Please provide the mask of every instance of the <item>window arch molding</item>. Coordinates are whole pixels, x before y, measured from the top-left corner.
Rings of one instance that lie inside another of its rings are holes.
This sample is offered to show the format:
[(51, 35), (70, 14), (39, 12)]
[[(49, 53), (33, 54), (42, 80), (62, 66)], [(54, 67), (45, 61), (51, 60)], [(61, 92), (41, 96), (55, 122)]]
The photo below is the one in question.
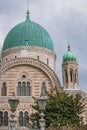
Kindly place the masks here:
[[(30, 83), (30, 93), (31, 91), (30, 96), (32, 96), (33, 83), (31, 77), (29, 73), (25, 71), (20, 71), (22, 72), (18, 73), (17, 77), (18, 77), (16, 81), (14, 82), (15, 86), (14, 85), (15, 90), (15, 94), (18, 96), (21, 94), (18, 94), (18, 83), (21, 83), (23, 86), (23, 82), (24, 83), (29, 85)], [(24, 93), (20, 96), (28, 96), (30, 94), (28, 93), (26, 94)], [(29, 87), (25, 88), (28, 89), (29, 91)], [(28, 91), (26, 89), (26, 91), (27, 93)], [(23, 90), (25, 91), (25, 89)]]

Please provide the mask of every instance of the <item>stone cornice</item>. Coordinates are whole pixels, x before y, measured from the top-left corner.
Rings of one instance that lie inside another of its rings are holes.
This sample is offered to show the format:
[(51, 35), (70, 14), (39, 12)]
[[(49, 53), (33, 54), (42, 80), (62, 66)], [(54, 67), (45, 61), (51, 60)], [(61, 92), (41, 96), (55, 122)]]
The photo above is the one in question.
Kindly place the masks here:
[(15, 53), (17, 53), (24, 49), (25, 49), (30, 52), (33, 51), (40, 52), (44, 53), (43, 52), (47, 54), (55, 56), (56, 59), (56, 55), (55, 52), (52, 51), (43, 47), (29, 46), (21, 46), (19, 47), (14, 47), (6, 50), (2, 52), (2, 57)]
[(5, 64), (2, 64), (2, 74), (7, 70), (12, 67), (19, 65), (30, 65), (36, 67), (40, 69), (47, 74), (51, 81), (52, 81), (53, 87), (59, 87), (57, 88), (62, 89), (60, 87), (60, 85), (61, 87), (60, 82), (54, 71), (48, 66), (44, 63), (38, 60), (30, 58), (17, 58), (15, 59), (10, 61)]
[(68, 62), (69, 61), (61, 63), (65, 65), (68, 64), (66, 65), (71, 64), (77, 64), (78, 66), (78, 62), (76, 61), (70, 61)]

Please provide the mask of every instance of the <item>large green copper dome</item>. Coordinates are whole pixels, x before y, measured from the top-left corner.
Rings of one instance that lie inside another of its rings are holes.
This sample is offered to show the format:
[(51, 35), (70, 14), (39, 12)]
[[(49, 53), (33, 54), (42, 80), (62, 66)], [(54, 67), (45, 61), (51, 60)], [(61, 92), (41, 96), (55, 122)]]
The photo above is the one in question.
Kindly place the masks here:
[(13, 28), (12, 29), (8, 34), (5, 39), (3, 46), (3, 51), (7, 49), (19, 46), (34, 46), (43, 47), (49, 49), (53, 51), (54, 49), (52, 41), (49, 35), (45, 29), (39, 25), (31, 21), (30, 22), (29, 16), (29, 12), (27, 12), (27, 16), (26, 21), (23, 22), (17, 25)]
[(68, 46), (68, 50), (63, 56), (63, 60), (64, 62), (69, 61), (77, 61), (77, 58), (75, 54), (70, 50), (70, 46)]

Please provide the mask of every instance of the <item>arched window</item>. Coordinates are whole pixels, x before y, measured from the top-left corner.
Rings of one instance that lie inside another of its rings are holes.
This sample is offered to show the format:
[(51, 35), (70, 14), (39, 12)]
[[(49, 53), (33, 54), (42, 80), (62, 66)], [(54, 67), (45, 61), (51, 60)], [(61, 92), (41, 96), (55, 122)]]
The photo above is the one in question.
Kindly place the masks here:
[(46, 96), (46, 90), (47, 92), (46, 88), (47, 90), (45, 82), (42, 83), (41, 92), (43, 96)]
[(68, 81), (68, 73), (66, 69), (65, 71), (65, 77), (67, 83)]
[(26, 83), (24, 81), (22, 84), (22, 96), (26, 96)]
[(31, 94), (31, 89), (30, 82), (27, 82), (26, 94), (26, 96), (30, 96)]
[(8, 95), (7, 94), (7, 90), (6, 83), (3, 83), (1, 95), (4, 96)]
[(75, 82), (77, 82), (77, 70), (75, 70)]
[(23, 112), (21, 110), (19, 113), (19, 125), (22, 126), (23, 126)]
[(3, 112), (0, 111), (0, 126), (4, 125), (3, 124)]
[(17, 91), (17, 95), (20, 96), (30, 96), (31, 94), (31, 89), (30, 82), (26, 82), (28, 83), (24, 82), (20, 83), (22, 82), (18, 82)]
[(21, 82), (18, 82), (17, 92), (18, 96), (21, 96)]
[(24, 126), (28, 126), (29, 122), (29, 118), (28, 113), (26, 110), (24, 113)]
[(71, 68), (70, 73), (70, 81), (73, 82), (73, 70)]
[(8, 112), (6, 110), (4, 113), (4, 126), (8, 126)]

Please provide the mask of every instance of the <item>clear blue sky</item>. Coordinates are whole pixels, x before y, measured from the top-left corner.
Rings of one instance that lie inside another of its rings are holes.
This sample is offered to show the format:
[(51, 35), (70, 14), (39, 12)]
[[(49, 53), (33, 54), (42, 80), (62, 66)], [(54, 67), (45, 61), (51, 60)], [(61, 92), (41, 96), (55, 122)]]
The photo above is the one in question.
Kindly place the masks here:
[[(57, 55), (56, 70), (58, 74), (60, 80), (62, 85), (62, 69), (61, 67), (62, 63), (62, 59), (63, 55), (67, 50), (68, 42), (68, 40), (71, 47), (71, 49), (77, 56), (78, 61), (79, 65), (79, 85), (81, 89), (82, 90), (87, 92), (87, 47), (87, 0), (29, 0), (30, 15), (31, 21), (33, 21), (39, 24), (45, 28), (47, 30), (51, 37), (53, 41), (56, 54)], [(15, 1), (9, 0), (0, 0), (0, 47), (2, 47), (3, 43), (4, 40), (7, 34), (10, 30), (13, 27), (17, 24), (25, 20), (26, 16), (26, 12), (28, 7), (28, 0), (13, 0)]]

